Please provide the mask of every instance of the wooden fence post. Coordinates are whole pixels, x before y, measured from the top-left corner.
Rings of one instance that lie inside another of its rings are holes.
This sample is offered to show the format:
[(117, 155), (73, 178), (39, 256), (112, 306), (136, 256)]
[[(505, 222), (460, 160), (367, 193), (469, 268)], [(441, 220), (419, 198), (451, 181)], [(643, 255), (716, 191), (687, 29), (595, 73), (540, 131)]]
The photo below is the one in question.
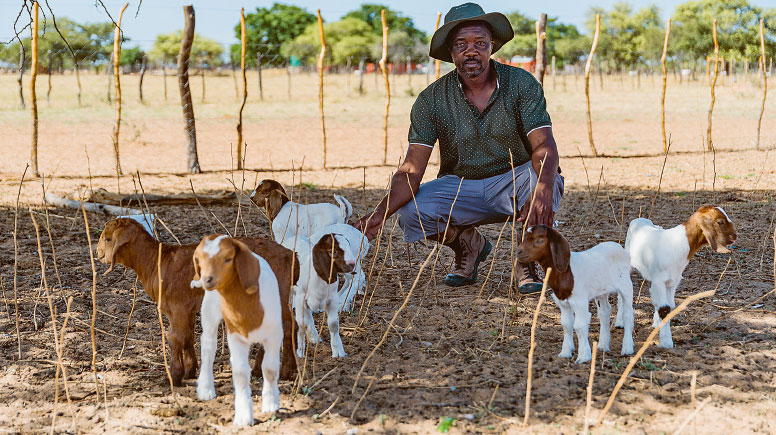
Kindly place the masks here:
[(286, 65), (287, 85), (287, 94), (289, 101), (292, 99), (291, 86), (291, 80), (290, 59), (286, 60)]
[(115, 167), (117, 176), (122, 174), (120, 162), (119, 142), (122, 102), (121, 97), (120, 74), (120, 57), (121, 23), (123, 14), (129, 3), (126, 3), (120, 12), (118, 21), (115, 27), (114, 34), (113, 61), (113, 67), (116, 95), (117, 110), (116, 113), (116, 123), (113, 130), (113, 142), (115, 158)]
[(187, 165), (190, 173), (195, 174), (201, 173), (201, 169), (198, 161), (195, 120), (189, 80), (189, 63), (195, 28), (195, 12), (193, 6), (183, 6), (185, 24), (181, 41), (181, 46), (179, 51), (177, 76), (184, 120), (184, 131), (186, 136), (187, 150)]
[(388, 132), (388, 119), (390, 103), (390, 86), (387, 65), (388, 43), (388, 27), (386, 22), (385, 9), (381, 9), (382, 35), (383, 36), (382, 43), (382, 56), (379, 62), (385, 84), (385, 100), (384, 125), (384, 159), (383, 164), (387, 164)]
[(147, 58), (145, 54), (143, 54), (142, 59), (141, 68), (139, 76), (139, 99), (142, 104), (143, 102), (143, 81), (147, 63)]
[(546, 31), (545, 33), (547, 18), (547, 13), (542, 13), (539, 20), (535, 22), (536, 35), (537, 41), (536, 55), (535, 60), (536, 60), (535, 77), (543, 87), (543, 79), (545, 74), (546, 60)]
[(51, 51), (50, 48), (47, 52), (47, 86), (48, 84), (46, 95), (46, 102), (49, 103), (51, 90), (52, 90), (51, 75), (52, 77), (52, 62)]
[(325, 124), (324, 107), (324, 84), (323, 80), (324, 72), (324, 63), (326, 51), (326, 47), (323, 23), (320, 11), (318, 8), (317, 12), (317, 16), (319, 32), (319, 36), (321, 44), (321, 51), (318, 58), (317, 65), (319, 80), (319, 89), (318, 96), (321, 125), (323, 152), (323, 167), (327, 168), (327, 149)]
[(114, 59), (114, 53), (115, 52), (111, 51), (111, 57), (109, 63), (106, 68), (106, 75), (108, 79), (107, 82), (107, 86), (106, 101), (111, 104), (112, 100), (111, 94), (112, 82), (112, 78)]
[(38, 167), (38, 155), (37, 151), (38, 133), (38, 117), (36, 93), (36, 83), (38, 64), (38, 58), (39, 6), (38, 2), (33, 2), (33, 31), (31, 45), (32, 55), (31, 68), (31, 95), (30, 93), (32, 120), (33, 120), (32, 127), (31, 160), (31, 165), (34, 177), (39, 176)]
[(712, 116), (715, 99), (715, 87), (719, 70), (719, 46), (717, 38), (717, 21), (715, 18), (713, 25), (714, 56), (714, 73), (711, 84), (711, 101), (708, 116), (707, 139), (707, 150), (711, 151), (713, 146), (712, 135)]
[(585, 92), (587, 104), (587, 125), (589, 141), (593, 155), (597, 157), (597, 150), (596, 150), (593, 138), (589, 90), (589, 78), (592, 61), (597, 46), (600, 28), (600, 15), (596, 15), (596, 28), (592, 45), (585, 67)]
[(352, 61), (352, 56), (347, 56), (346, 63), (345, 71), (346, 75), (346, 86), (345, 93), (346, 97), (350, 97), (350, 82), (352, 73), (351, 69)]
[(760, 21), (760, 41), (762, 61), (762, 74), (764, 89), (761, 110), (758, 120), (757, 133), (756, 148), (759, 149), (760, 141), (760, 136), (761, 124), (765, 107), (767, 92), (767, 77), (764, 66), (766, 54), (765, 48), (764, 37), (764, 21), (762, 18)]
[(243, 99), (239, 111), (237, 128), (237, 169), (242, 170), (242, 151), (243, 147), (242, 130), (242, 118), (243, 110), (247, 100), (247, 87), (246, 64), (246, 41), (247, 39), (244, 8), (241, 8), (240, 26), (241, 30), (241, 53), (240, 57), (241, 63), (241, 74), (243, 85)]
[(662, 71), (663, 75), (661, 105), (661, 122), (663, 146), (664, 153), (668, 151), (667, 145), (667, 141), (665, 125), (665, 101), (667, 82), (666, 60), (667, 54), (667, 50), (670, 32), (671, 22), (671, 17), (668, 20), (664, 43), (663, 52), (661, 58)]
[(554, 91), (556, 87), (556, 75), (555, 56), (553, 55), (551, 59), (551, 67), (552, 83), (552, 87)]

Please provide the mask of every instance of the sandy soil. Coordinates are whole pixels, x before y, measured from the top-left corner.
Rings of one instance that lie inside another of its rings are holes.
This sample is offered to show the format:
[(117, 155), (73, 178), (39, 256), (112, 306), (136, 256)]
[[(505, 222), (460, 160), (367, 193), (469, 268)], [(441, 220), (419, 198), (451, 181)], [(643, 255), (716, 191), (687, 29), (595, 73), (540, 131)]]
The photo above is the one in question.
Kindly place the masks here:
[[(737, 224), (739, 239), (731, 256), (701, 250), (688, 266), (677, 299), (718, 286), (715, 297), (693, 304), (673, 322), (676, 350), (650, 348), (634, 369), (602, 426), (601, 433), (671, 433), (693, 412), (690, 387), (692, 372), (697, 372), (696, 405), (710, 399), (687, 429), (712, 433), (774, 433), (776, 297), (759, 298), (773, 288), (774, 167), (770, 151), (753, 149), (760, 90), (744, 79), (719, 88), (714, 118), (715, 153), (702, 152), (709, 89), (697, 84), (669, 83), (668, 125), (673, 147), (662, 172), (658, 93), (649, 78), (642, 78), (641, 90), (627, 78), (606, 79), (603, 91), (593, 82), (594, 117), (597, 148), (608, 157), (589, 156), (581, 79), (547, 82), (548, 102), (561, 152), (567, 193), (557, 219), (575, 251), (605, 240), (623, 240), (623, 222), (650, 213), (658, 225), (677, 225), (702, 203), (722, 204)], [(417, 288), (351, 394), (354, 378), (408, 292), (429, 249), (402, 243), (399, 228), (389, 232), (368, 257), (370, 284), (365, 304), (357, 297), (356, 311), (341, 317), (347, 359), (334, 361), (325, 339), (309, 362), (297, 396), (293, 382), (281, 383), (281, 412), (274, 417), (258, 414), (254, 432), (341, 433), (350, 430), (398, 433), (433, 433), (443, 418), (455, 418), (450, 432), (501, 432), (574, 433), (583, 431), (585, 392), (590, 366), (556, 358), (562, 341), (558, 310), (550, 300), (540, 308), (529, 427), (522, 427), (531, 318), (538, 298), (517, 296), (509, 289), (511, 241), (507, 227), (476, 285), (450, 290), (441, 283), (452, 259), (448, 249), (423, 272)], [(68, 296), (73, 298), (62, 357), (68, 371), (71, 405), (64, 399), (61, 380), (57, 410), (53, 413), (55, 360), (51, 317), (43, 288), (29, 206), (43, 222), (40, 178), (24, 182), (18, 221), (18, 307), (22, 354), (19, 359), (14, 314), (14, 204), (29, 145), (29, 112), (18, 108), (12, 76), (0, 76), (0, 131), (5, 141), (0, 153), (0, 222), (4, 235), (0, 257), (4, 302), (0, 309), (0, 427), (9, 432), (47, 432), (56, 414), (55, 429), (64, 432), (232, 432), (233, 399), (227, 350), (216, 355), (217, 400), (198, 402), (193, 380), (177, 390), (178, 411), (167, 384), (155, 307), (140, 287), (123, 354), (122, 346), (132, 305), (134, 273), (120, 268), (103, 278), (107, 266), (97, 264), (97, 332), (100, 403), (91, 370), (91, 269), (83, 216), (75, 210), (48, 209), (59, 280), (46, 231), (41, 236), (57, 326), (62, 326)], [(327, 116), (331, 169), (322, 169), (314, 77), (293, 76), (292, 100), (288, 102), (285, 74), (268, 74), (265, 103), (256, 102), (255, 89), (247, 109), (248, 152), (244, 186), (250, 189), (257, 179), (273, 177), (287, 184), (299, 182), (300, 172), (288, 170), (304, 161), (302, 196), (309, 201), (330, 201), (333, 192), (348, 196), (360, 216), (380, 198), (393, 167), (382, 165), (382, 97), (367, 76), (365, 97), (345, 96), (346, 77), (327, 77)], [(159, 77), (146, 78), (146, 105), (136, 102), (136, 77), (125, 77), (125, 123), (122, 127), (122, 165), (126, 173), (140, 171), (145, 191), (157, 193), (188, 191), (190, 180), (198, 191), (232, 188), (228, 178), (243, 186), (243, 173), (229, 171), (236, 112), (232, 77), (208, 78), (206, 104), (199, 103), (198, 78), (193, 79), (203, 175), (189, 176), (184, 171), (182, 128), (171, 79), (164, 104)], [(114, 112), (104, 101), (104, 76), (85, 79), (85, 107), (77, 108), (72, 77), (54, 77), (51, 104), (41, 101), (41, 168), (51, 192), (64, 195), (91, 186), (117, 191), (110, 137)], [(195, 243), (219, 223), (196, 207), (173, 206), (154, 209), (183, 243)], [(629, 359), (618, 354), (622, 331), (613, 331), (612, 351), (598, 358), (591, 418), (596, 419)], [(396, 163), (402, 151), (412, 97), (405, 95), (406, 77), (398, 77), (391, 111), (389, 161)], [(636, 345), (640, 347), (651, 330), (651, 302), (635, 273)], [(240, 235), (268, 236), (268, 221), (254, 209), (243, 209), (244, 224), (237, 225)], [(769, 101), (763, 123), (763, 149), (776, 143), (776, 105)], [(237, 218), (237, 206), (213, 206), (211, 210), (232, 232)], [(108, 217), (88, 214), (93, 244)], [(492, 243), (499, 239), (501, 224), (483, 227)], [(135, 190), (128, 174), (117, 182), (122, 193)], [(254, 380), (254, 406), (259, 409), (261, 381)], [(413, 77), (416, 93), (425, 77)], [(45, 95), (45, 80), (39, 80), (39, 95)], [(591, 323), (591, 342), (599, 328)], [(352, 413), (371, 381), (369, 392)]]

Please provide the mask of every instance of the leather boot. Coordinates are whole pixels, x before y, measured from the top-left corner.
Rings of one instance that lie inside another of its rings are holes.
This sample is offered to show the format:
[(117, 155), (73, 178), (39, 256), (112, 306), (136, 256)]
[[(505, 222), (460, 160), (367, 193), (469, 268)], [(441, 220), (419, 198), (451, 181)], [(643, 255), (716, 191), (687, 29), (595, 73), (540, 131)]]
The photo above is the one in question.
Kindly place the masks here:
[(536, 263), (533, 262), (528, 264), (524, 264), (516, 261), (515, 264), (516, 271), (515, 269), (518, 287), (518, 292), (521, 294), (532, 294), (541, 292), (542, 286), (542, 281), (538, 275)]
[(472, 284), (476, 281), (479, 263), (483, 261), (489, 254), (492, 247), (488, 240), (474, 227), (463, 228), (456, 228), (455, 235), (456, 237), (451, 240), (446, 240), (444, 244), (450, 247), (455, 252), (454, 270), (445, 277), (445, 284), (449, 286), (455, 287)]

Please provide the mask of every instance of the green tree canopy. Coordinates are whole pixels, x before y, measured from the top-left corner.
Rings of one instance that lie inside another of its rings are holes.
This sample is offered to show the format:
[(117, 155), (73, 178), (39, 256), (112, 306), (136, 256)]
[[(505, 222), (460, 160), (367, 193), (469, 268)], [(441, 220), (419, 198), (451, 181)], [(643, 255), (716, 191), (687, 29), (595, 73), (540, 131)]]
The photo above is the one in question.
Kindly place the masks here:
[[(358, 18), (348, 17), (336, 22), (324, 24), (324, 34), (327, 44), (327, 63), (345, 64), (348, 56), (358, 59), (363, 56), (370, 60), (374, 59), (373, 51), (374, 47), (381, 39), (376, 36), (366, 22)], [(321, 46), (317, 24), (310, 24), (304, 32), (292, 41), (283, 46), (282, 50), (283, 56), (295, 56), (307, 64), (315, 64)]]
[[(221, 55), (223, 54), (224, 48), (221, 44), (213, 40), (199, 35), (195, 33), (191, 53), (191, 60), (192, 64), (206, 63), (209, 66), (216, 66), (222, 63)], [(148, 54), (149, 59), (156, 61), (176, 62), (180, 49), (182, 34), (182, 30), (169, 33), (157, 35), (156, 41)]]
[[(302, 34), (309, 25), (317, 22), (316, 16), (301, 8), (278, 3), (274, 3), (271, 8), (256, 8), (255, 12), (246, 15), (246, 62), (248, 66), (256, 67), (257, 53), (260, 48), (263, 56), (262, 63), (280, 65), (283, 61), (278, 58), (282, 46)], [(230, 46), (230, 58), (235, 63), (240, 63), (240, 43)], [(241, 34), (240, 23), (235, 26), (236, 39), (240, 40)]]
[[(547, 40), (546, 38), (547, 58), (556, 57), (556, 61), (561, 65), (567, 62), (573, 62), (583, 55), (589, 40), (580, 34), (575, 25), (560, 23), (557, 18), (548, 18), (546, 29)], [(515, 34), (515, 38), (502, 47), (497, 56), (509, 58), (516, 55), (534, 57), (536, 50), (535, 20), (524, 15), (517, 11), (507, 14)]]
[(382, 31), (381, 10), (386, 9), (386, 23), (389, 29), (389, 34), (396, 31), (403, 31), (412, 38), (423, 42), (427, 42), (425, 33), (416, 28), (411, 18), (404, 16), (400, 13), (393, 10), (386, 6), (378, 4), (362, 4), (360, 8), (347, 13), (343, 18), (357, 18), (367, 23), (371, 28), (373, 33), (379, 37), (382, 37)]
[(120, 54), (120, 65), (138, 67), (142, 64), (142, 60), (145, 53), (138, 45), (134, 47), (126, 48), (122, 48)]
[(674, 30), (672, 30), (670, 49), (686, 59), (697, 60), (713, 55), (714, 46), (712, 36), (713, 20), (717, 19), (718, 40), (720, 47), (720, 56), (730, 57), (745, 58), (755, 62), (760, 55), (759, 22), (761, 18), (765, 18), (766, 30), (766, 51), (772, 55), (776, 49), (776, 38), (767, 36), (776, 34), (776, 9), (765, 10), (749, 4), (748, 0), (699, 0), (684, 3), (677, 6), (672, 16)]
[(661, 21), (659, 8), (653, 5), (641, 9), (635, 12), (629, 4), (624, 2), (618, 2), (609, 12), (602, 8), (593, 7), (588, 10), (586, 24), (591, 35), (595, 32), (595, 17), (599, 14), (601, 23), (599, 39), (596, 55), (607, 62), (618, 70), (631, 67), (639, 62), (650, 61), (656, 61), (662, 55), (662, 40), (665, 30), (665, 24)]

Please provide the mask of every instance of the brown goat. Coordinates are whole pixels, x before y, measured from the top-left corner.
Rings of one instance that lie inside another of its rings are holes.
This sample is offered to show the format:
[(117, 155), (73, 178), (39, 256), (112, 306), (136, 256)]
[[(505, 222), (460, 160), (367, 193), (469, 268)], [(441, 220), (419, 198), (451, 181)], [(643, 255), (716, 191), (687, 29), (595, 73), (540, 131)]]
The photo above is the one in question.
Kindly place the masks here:
[[(189, 287), (195, 272), (192, 257), (197, 245), (193, 244), (178, 246), (161, 243), (162, 257), (161, 261), (163, 284), (161, 311), (167, 317), (169, 324), (167, 335), (170, 345), (170, 369), (174, 385), (180, 386), (183, 379), (191, 379), (196, 377), (198, 366), (194, 345), (194, 334), (196, 315), (200, 308), (204, 293), (202, 289)], [(111, 272), (117, 263), (135, 271), (149, 297), (156, 303), (158, 294), (157, 255), (160, 245), (135, 219), (119, 218), (107, 222), (98, 242), (97, 255), (100, 261), (111, 266), (103, 275)], [(282, 301), (289, 301), (292, 285), (298, 278), (298, 262), (290, 250), (286, 250), (286, 255), (268, 256), (267, 261), (277, 274)], [(283, 303), (283, 325), (289, 324), (288, 333), (284, 332), (283, 359), (280, 377), (284, 379), (292, 378), (296, 369), (292, 341), (293, 317), (287, 303)], [(273, 241), (257, 238), (239, 238), (255, 252), (276, 251), (283, 248)], [(260, 354), (252, 372), (260, 375)], [(291, 276), (287, 273), (293, 260), (295, 276)]]

